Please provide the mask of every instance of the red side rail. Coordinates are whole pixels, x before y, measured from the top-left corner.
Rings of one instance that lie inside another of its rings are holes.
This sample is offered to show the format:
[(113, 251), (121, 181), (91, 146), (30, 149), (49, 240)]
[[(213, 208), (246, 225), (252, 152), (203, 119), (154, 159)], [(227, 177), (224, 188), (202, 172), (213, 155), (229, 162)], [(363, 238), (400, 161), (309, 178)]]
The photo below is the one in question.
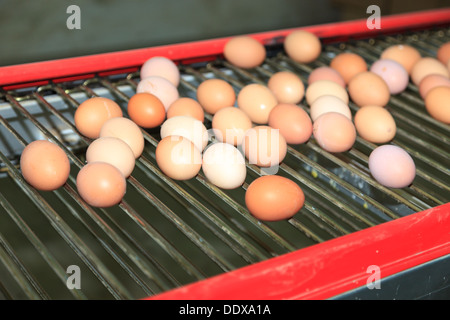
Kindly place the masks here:
[(327, 299), (365, 285), (371, 281), (372, 272), (368, 271), (369, 266), (378, 266), (380, 279), (443, 256), (450, 254), (450, 203), (414, 214), (303, 249), (195, 283), (148, 298), (152, 300), (248, 300)]
[[(29, 85), (33, 83), (42, 84), (49, 79), (56, 80), (72, 79), (75, 75), (90, 75), (103, 72), (133, 68), (137, 69), (148, 59), (153, 56), (164, 56), (179, 63), (195, 60), (212, 58), (222, 54), (223, 48), (229, 37), (208, 40), (170, 45), (115, 52), (55, 60), (0, 67), (0, 86), (9, 86), (13, 88)], [(359, 20), (311, 26), (300, 28), (317, 34), (320, 38), (342, 40), (359, 35), (374, 36), (378, 34), (418, 28), (423, 28), (435, 25), (450, 23), (450, 8), (443, 9), (389, 16), (381, 16), (381, 30), (367, 28), (366, 20)], [(250, 35), (265, 44), (272, 44), (281, 42), (285, 36), (295, 29), (291, 28), (269, 32), (257, 33)]]

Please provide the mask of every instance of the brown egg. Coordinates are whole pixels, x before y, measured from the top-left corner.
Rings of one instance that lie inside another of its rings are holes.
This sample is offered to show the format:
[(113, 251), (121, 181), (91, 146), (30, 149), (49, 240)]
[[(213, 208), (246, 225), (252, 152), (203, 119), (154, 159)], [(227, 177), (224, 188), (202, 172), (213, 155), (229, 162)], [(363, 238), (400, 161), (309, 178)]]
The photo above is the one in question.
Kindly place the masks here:
[(21, 155), (20, 162), (20, 166), (21, 172), (25, 180), (36, 189), (44, 191), (48, 191), (55, 190), (64, 185), (68, 178), (70, 173), (70, 163), (66, 154), (58, 145), (46, 140), (37, 140), (28, 144), (24, 149)]
[(354, 120), (355, 126), (358, 133), (363, 139), (373, 143), (386, 143), (392, 140), (396, 133), (396, 123), (389, 111), (384, 108), (377, 106), (364, 106), (356, 112)]
[(128, 103), (127, 110), (130, 119), (134, 122), (139, 126), (143, 128), (154, 128), (160, 126), (164, 121), (166, 117), (166, 112), (165, 108), (163, 104), (159, 98), (154, 95), (150, 93), (143, 92), (141, 93), (137, 93), (131, 97)]
[(320, 116), (313, 124), (313, 134), (319, 146), (325, 150), (332, 153), (337, 153), (347, 151), (351, 149), (356, 139), (356, 130), (352, 121), (340, 113), (333, 112), (329, 112)]
[(244, 137), (242, 145), (246, 158), (248, 159), (250, 164), (254, 164), (261, 167), (271, 167), (279, 165), (285, 157), (287, 152), (287, 145), (286, 141), (279, 130), (272, 128), (269, 126), (261, 125), (263, 126), (257, 126), (247, 131)]
[(245, 193), (245, 203), (250, 213), (258, 219), (266, 221), (278, 221), (288, 219), (295, 215), (304, 205), (305, 197), (302, 189), (293, 181), (285, 177), (274, 175), (267, 175), (258, 178), (251, 183)]
[(348, 90), (350, 97), (354, 103), (360, 107), (367, 105), (376, 105), (382, 107), (386, 106), (389, 101), (390, 97), (390, 92), (389, 88), (384, 80), (378, 75), (370, 71), (366, 71), (358, 74), (352, 78), (348, 85)]
[(393, 60), (402, 65), (409, 74), (411, 74), (412, 68), (421, 57), (421, 55), (418, 50), (413, 47), (409, 45), (403, 44), (394, 45), (390, 46), (383, 51), (380, 56), (380, 59), (388, 59)]
[(441, 87), (436, 87), (431, 90), (427, 95), (425, 99), (425, 105), (427, 110), (431, 116), (437, 120), (450, 125), (450, 87), (440, 86)]
[(253, 68), (262, 64), (266, 56), (266, 50), (263, 44), (257, 40), (249, 36), (237, 36), (232, 38), (225, 44), (224, 49), (224, 57), (232, 64), (238, 67), (246, 69)]
[(320, 67), (315, 69), (310, 73), (310, 74), (308, 78), (308, 85), (310, 85), (316, 81), (323, 80), (328, 80), (333, 81), (345, 88), (346, 84), (343, 78), (338, 71), (330, 67)]
[(131, 120), (127, 118), (121, 117), (118, 117), (107, 120), (102, 127), (100, 133), (99, 137), (113, 137), (118, 138), (126, 142), (133, 152), (136, 159), (142, 154), (145, 144), (143, 133), (137, 124)]
[(300, 102), (304, 97), (305, 89), (304, 85), (301, 79), (295, 73), (287, 71), (281, 71), (273, 74), (270, 78), (268, 82), (268, 87), (275, 95), (279, 103), (291, 103), (296, 104)]
[(167, 136), (158, 143), (155, 153), (157, 163), (162, 172), (174, 180), (187, 180), (196, 176), (201, 169), (202, 161), (202, 157), (201, 153), (190, 140), (179, 136)]
[(339, 54), (332, 59), (330, 63), (330, 67), (338, 71), (344, 80), (347, 85), (350, 80), (358, 73), (367, 71), (368, 67), (366, 61), (360, 56), (354, 53), (345, 52)]
[(114, 101), (110, 99), (102, 97), (93, 97), (82, 102), (75, 111), (74, 120), (76, 127), (81, 134), (92, 139), (98, 138), (102, 125), (109, 119), (115, 117), (123, 117), (123, 112), (119, 105)]
[(302, 63), (309, 63), (317, 59), (321, 52), (321, 43), (319, 38), (314, 34), (310, 32), (303, 30), (295, 30), (288, 34), (285, 39), (284, 43), (284, 47), (285, 51), (289, 57), (295, 61)]
[(439, 74), (448, 78), (450, 77), (450, 73), (446, 66), (443, 63), (436, 59), (431, 57), (424, 57), (417, 61), (413, 68), (411, 72), (411, 79), (416, 86), (419, 86), (421, 81), (428, 75), (433, 74)]
[(320, 97), (326, 95), (331, 95), (336, 97), (342, 100), (345, 104), (349, 104), (349, 96), (347, 90), (335, 82), (330, 80), (320, 80), (316, 81), (307, 87), (306, 91), (305, 96), (307, 103), (311, 106), (314, 102), (316, 100)]
[(197, 99), (200, 104), (206, 112), (213, 115), (222, 108), (226, 107), (233, 106), (236, 100), (236, 94), (232, 86), (227, 81), (220, 79), (208, 79), (204, 81), (198, 86), (197, 91)]
[(218, 141), (228, 143), (237, 146), (242, 144), (242, 141), (245, 134), (252, 126), (252, 122), (245, 112), (238, 108), (234, 107), (227, 107), (220, 110), (213, 116), (212, 121), (212, 126), (215, 136)]
[(126, 180), (118, 168), (110, 164), (102, 162), (93, 162), (86, 165), (80, 170), (77, 176), (76, 183), (78, 192), (83, 200), (84, 200), (90, 205), (96, 207), (110, 207), (120, 203), (126, 192)]
[(173, 102), (169, 108), (167, 112), (167, 119), (177, 116), (190, 116), (202, 122), (204, 121), (204, 111), (202, 107), (199, 102), (191, 98), (187, 97), (181, 97)]
[(278, 129), (288, 144), (301, 144), (307, 142), (312, 134), (312, 122), (307, 112), (300, 107), (294, 104), (289, 104), (283, 103), (278, 105), (270, 112), (268, 125), (274, 129)]
[(421, 81), (419, 85), (419, 93), (424, 100), (426, 96), (430, 90), (436, 87), (441, 86), (445, 86), (450, 87), (450, 78), (448, 78), (442, 75), (438, 74), (432, 74), (425, 76)]
[(267, 124), (268, 122), (270, 111), (276, 106), (278, 102), (276, 97), (272, 91), (268, 87), (261, 84), (254, 83), (246, 85), (242, 88), (238, 94), (237, 99), (237, 103), (239, 108), (245, 112), (254, 123), (259, 124)]
[(440, 46), (437, 52), (437, 59), (445, 65), (449, 62), (450, 58), (450, 41), (449, 41)]

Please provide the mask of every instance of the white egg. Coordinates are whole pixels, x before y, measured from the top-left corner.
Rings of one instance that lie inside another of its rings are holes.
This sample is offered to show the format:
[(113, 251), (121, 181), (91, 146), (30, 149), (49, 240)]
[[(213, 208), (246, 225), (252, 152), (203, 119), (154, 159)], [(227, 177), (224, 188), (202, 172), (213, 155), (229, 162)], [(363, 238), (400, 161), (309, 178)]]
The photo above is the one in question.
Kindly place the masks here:
[(246, 176), (246, 168), (245, 159), (241, 152), (237, 148), (230, 144), (226, 143), (215, 143), (206, 148), (203, 157), (202, 170), (208, 180), (213, 184), (223, 189), (234, 189), (240, 186), (244, 183)]
[(185, 138), (191, 141), (197, 147), (200, 152), (204, 150), (208, 142), (208, 132), (204, 124), (200, 121), (192, 117), (186, 116), (177, 116), (168, 119), (161, 125), (160, 134), (162, 139), (168, 136), (180, 136)]

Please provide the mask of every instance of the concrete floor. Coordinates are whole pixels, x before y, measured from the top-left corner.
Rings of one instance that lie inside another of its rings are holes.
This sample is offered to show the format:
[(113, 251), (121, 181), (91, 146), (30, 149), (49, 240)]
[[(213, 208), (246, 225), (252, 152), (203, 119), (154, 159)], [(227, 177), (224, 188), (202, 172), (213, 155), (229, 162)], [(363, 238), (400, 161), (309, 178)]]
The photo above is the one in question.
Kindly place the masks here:
[[(59, 58), (145, 47), (248, 33), (258, 32), (358, 18), (367, 17), (366, 9), (369, 4), (379, 4), (383, 14), (389, 14), (393, 10), (406, 12), (408, 8), (421, 9), (436, 6), (442, 6), (447, 0), (412, 1), (400, 0), (387, 1), (349, 0), (180, 0), (128, 0), (0, 0), (0, 66)], [(69, 30), (66, 23), (72, 14), (66, 12), (69, 5), (77, 5), (80, 9), (80, 29)]]

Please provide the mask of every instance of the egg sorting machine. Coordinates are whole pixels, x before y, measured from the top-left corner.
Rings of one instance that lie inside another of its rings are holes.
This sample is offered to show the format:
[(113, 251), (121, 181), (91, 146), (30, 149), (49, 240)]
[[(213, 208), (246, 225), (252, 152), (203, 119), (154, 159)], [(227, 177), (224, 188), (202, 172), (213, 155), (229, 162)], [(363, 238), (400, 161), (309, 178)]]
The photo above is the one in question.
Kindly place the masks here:
[[(378, 58), (382, 50), (391, 44), (406, 43), (415, 47), (425, 56), (434, 56), (438, 47), (450, 39), (450, 10), (435, 10), (382, 18), (382, 29), (369, 30), (365, 21), (352, 21), (304, 28), (320, 36), (324, 50), (317, 60), (309, 65), (295, 63), (283, 53), (282, 44), (284, 38), (292, 29), (251, 35), (265, 44), (268, 54), (263, 66), (250, 70), (243, 70), (228, 64), (221, 55), (226, 38), (5, 67), (0, 68), (0, 297), (4, 299), (348, 299), (380, 298), (393, 299), (449, 298), (450, 216), (449, 127), (432, 119), (426, 112), (416, 87), (412, 83), (404, 93), (392, 97), (387, 107), (397, 122), (398, 132), (393, 142), (408, 151), (416, 162), (417, 176), (412, 186), (401, 190), (385, 188), (372, 179), (367, 167), (368, 156), (375, 146), (359, 138), (351, 150), (341, 154), (330, 154), (319, 148), (313, 139), (304, 145), (290, 146), (288, 154), (278, 173), (297, 182), (305, 192), (305, 206), (291, 220), (266, 223), (254, 219), (247, 211), (243, 202), (246, 186), (259, 175), (257, 168), (249, 164), (247, 179), (243, 187), (233, 190), (222, 190), (209, 183), (202, 174), (191, 180), (182, 182), (173, 181), (162, 174), (155, 162), (154, 153), (158, 140), (158, 130), (144, 131), (146, 148), (128, 182), (127, 194), (119, 205), (106, 209), (91, 208), (77, 194), (74, 179), (84, 160), (84, 152), (89, 141), (78, 134), (73, 124), (73, 114), (78, 105), (88, 97), (103, 96), (116, 100), (126, 112), (127, 101), (135, 92), (141, 64), (153, 56), (166, 56), (178, 64), (182, 77), (179, 89), (181, 96), (195, 97), (196, 88), (204, 79), (215, 77), (227, 80), (238, 90), (247, 83), (256, 82), (265, 83), (270, 75), (279, 70), (292, 70), (305, 80), (313, 68), (328, 64), (332, 57), (343, 51), (357, 52), (370, 64)], [(63, 147), (72, 163), (72, 171), (67, 184), (53, 192), (39, 192), (28, 185), (21, 176), (18, 160), (25, 144), (37, 139), (48, 139)], [(68, 288), (68, 278), (74, 265), (80, 269), (81, 288)], [(207, 117), (204, 123), (209, 127), (211, 117)]]

